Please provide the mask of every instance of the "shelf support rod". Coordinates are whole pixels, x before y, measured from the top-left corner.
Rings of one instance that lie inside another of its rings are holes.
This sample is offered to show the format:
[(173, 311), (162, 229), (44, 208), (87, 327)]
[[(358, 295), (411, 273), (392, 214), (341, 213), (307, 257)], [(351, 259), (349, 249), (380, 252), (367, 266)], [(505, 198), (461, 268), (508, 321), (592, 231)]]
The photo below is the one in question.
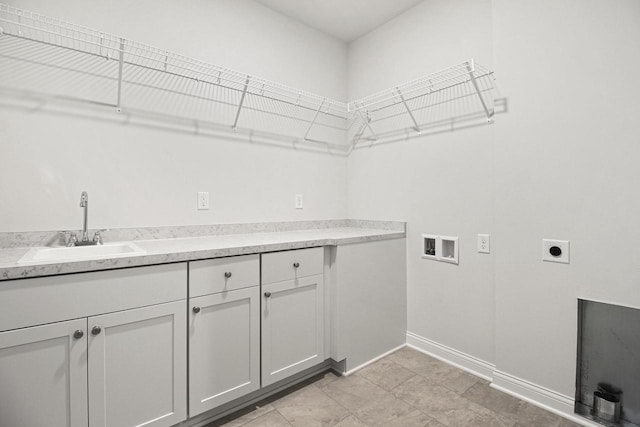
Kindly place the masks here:
[(123, 69), (124, 59), (124, 55), (125, 39), (120, 38), (119, 61), (118, 70), (118, 78), (117, 97), (117, 101), (116, 110), (119, 114), (122, 110), (121, 105), (122, 85)]
[(351, 144), (355, 146), (360, 140), (363, 134), (366, 127), (365, 123), (364, 123), (360, 126), (359, 130), (355, 133)]
[(232, 126), (232, 129), (236, 129), (240, 114), (244, 101), (248, 86), (250, 80), (250, 76), (247, 76), (243, 90), (241, 97), (236, 114), (234, 122)]
[(358, 110), (358, 113), (364, 122), (365, 123), (365, 127), (368, 128), (371, 133), (374, 140), (377, 140), (377, 136), (370, 125), (370, 119), (369, 117), (364, 115), (361, 110)]
[(410, 117), (414, 124), (414, 129), (419, 133), (421, 132), (420, 128), (414, 116), (405, 99), (403, 95), (398, 87), (396, 87), (396, 90)]
[(316, 111), (314, 116), (305, 134), (303, 139), (306, 140), (307, 140), (309, 134), (325, 102), (326, 98), (323, 98), (323, 99), (320, 105)]
[(475, 90), (478, 97), (487, 117), (487, 121), (491, 121), (491, 117), (493, 116), (494, 112), (489, 110), (483, 98), (482, 98), (480, 90), (475, 77), (473, 73), (474, 69), (473, 62), (467, 62), (467, 68), (470, 78)]

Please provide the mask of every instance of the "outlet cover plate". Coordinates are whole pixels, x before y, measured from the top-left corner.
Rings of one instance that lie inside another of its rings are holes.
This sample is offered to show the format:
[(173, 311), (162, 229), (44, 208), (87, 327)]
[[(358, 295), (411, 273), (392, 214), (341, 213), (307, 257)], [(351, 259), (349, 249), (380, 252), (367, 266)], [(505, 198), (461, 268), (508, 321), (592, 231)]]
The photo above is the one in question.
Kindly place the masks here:
[(542, 260), (544, 261), (562, 263), (569, 264), (569, 257), (570, 253), (569, 249), (569, 241), (564, 240), (542, 239)]
[(200, 210), (208, 210), (209, 208), (209, 192), (198, 192), (197, 195), (197, 209)]
[(490, 235), (488, 234), (478, 234), (477, 237), (477, 252), (480, 253), (485, 253), (489, 254), (490, 252)]

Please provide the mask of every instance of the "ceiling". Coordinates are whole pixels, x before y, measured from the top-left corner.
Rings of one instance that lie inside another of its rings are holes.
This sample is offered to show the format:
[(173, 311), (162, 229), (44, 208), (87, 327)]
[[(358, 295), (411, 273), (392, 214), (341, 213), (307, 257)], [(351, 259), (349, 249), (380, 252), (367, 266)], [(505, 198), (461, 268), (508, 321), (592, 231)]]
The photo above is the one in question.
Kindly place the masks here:
[(360, 37), (424, 0), (254, 0), (257, 2), (313, 28), (314, 28), (348, 43)]

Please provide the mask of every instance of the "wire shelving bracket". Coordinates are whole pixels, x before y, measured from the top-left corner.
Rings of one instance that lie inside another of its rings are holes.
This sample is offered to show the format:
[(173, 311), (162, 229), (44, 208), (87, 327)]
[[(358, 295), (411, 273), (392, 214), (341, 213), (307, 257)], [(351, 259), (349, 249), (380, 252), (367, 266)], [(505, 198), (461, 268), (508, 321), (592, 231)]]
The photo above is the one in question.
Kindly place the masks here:
[[(389, 141), (408, 138), (412, 135), (420, 135), (435, 130), (450, 128), (453, 122), (477, 121), (481, 119), (488, 123), (493, 121), (495, 92), (493, 72), (471, 59), (459, 64), (349, 103), (348, 110), (356, 115), (352, 118), (349, 137), (350, 144), (355, 145), (362, 141)], [(370, 131), (371, 138), (363, 136), (366, 128)]]

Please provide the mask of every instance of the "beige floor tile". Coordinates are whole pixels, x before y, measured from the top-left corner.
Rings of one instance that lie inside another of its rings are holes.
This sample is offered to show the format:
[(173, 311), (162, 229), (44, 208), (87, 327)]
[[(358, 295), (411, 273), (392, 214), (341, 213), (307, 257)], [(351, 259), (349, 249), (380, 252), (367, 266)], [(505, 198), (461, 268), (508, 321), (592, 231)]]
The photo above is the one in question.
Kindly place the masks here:
[(350, 411), (354, 412), (374, 400), (388, 395), (388, 392), (377, 385), (362, 377), (357, 375), (350, 375), (333, 382), (321, 388), (328, 396)]
[(468, 400), (439, 384), (434, 384), (425, 378), (418, 376), (407, 381), (394, 389), (394, 395), (412, 405), (444, 425), (449, 426), (483, 426), (510, 427), (514, 425), (514, 421), (492, 412), (488, 409)]
[(412, 406), (389, 393), (385, 395), (371, 400), (369, 403), (354, 411), (354, 414), (361, 420), (367, 424), (374, 427), (383, 426), (388, 426), (390, 423), (397, 422), (416, 410)]
[(335, 427), (371, 427), (366, 424), (351, 414), (350, 416), (346, 418), (334, 426)]
[(456, 370), (446, 375), (440, 382), (440, 384), (449, 389), (459, 394), (463, 393), (476, 384), (480, 382), (481, 378), (480, 378), (462, 370)]
[(292, 426), (307, 427), (328, 427), (333, 426), (350, 415), (348, 411), (314, 385), (310, 385), (304, 388), (271, 403), (275, 408)]
[(452, 391), (440, 385), (435, 384), (425, 378), (420, 376), (416, 376), (395, 388), (393, 392), (395, 396), (419, 409), (425, 413), (430, 415), (435, 412), (466, 408), (470, 406), (470, 402)]
[(459, 370), (453, 366), (427, 355), (412, 349), (408, 347), (404, 347), (388, 356), (389, 359), (421, 376), (426, 378), (435, 383), (443, 381), (450, 375), (451, 375)]
[(334, 371), (330, 371), (320, 375), (316, 380), (315, 378), (313, 383), (316, 387), (321, 388), (324, 386), (341, 378), (341, 375), (339, 375), (333, 372)]
[(556, 427), (580, 427), (580, 424), (578, 424), (570, 420), (563, 417), (560, 417), (560, 419)]
[(413, 349), (409, 347), (404, 347), (387, 356), (386, 358), (395, 362), (409, 369), (415, 368), (420, 369), (424, 364), (428, 364), (435, 359), (425, 354)]
[(360, 370), (355, 374), (365, 378), (386, 390), (391, 390), (417, 374), (387, 358), (384, 358)]
[(242, 427), (291, 427), (292, 425), (277, 411), (271, 411), (243, 425)]
[(487, 383), (476, 383), (462, 394), (463, 397), (475, 403), (485, 407), (495, 412), (510, 416), (514, 421), (517, 421), (518, 415), (517, 415), (523, 402), (516, 398), (507, 394), (490, 387)]
[(468, 408), (476, 414), (470, 417), (466, 425), (477, 427), (512, 427), (515, 425), (515, 421), (512, 416), (506, 415), (502, 413), (498, 413), (486, 408), (486, 407), (471, 402)]
[(233, 418), (229, 417), (206, 427), (287, 427), (444, 427), (572, 427), (578, 424), (491, 388), (488, 382), (415, 350), (406, 347), (347, 377), (326, 373), (271, 398)]
[(454, 427), (460, 426), (477, 427), (512, 427), (515, 425), (514, 421), (503, 417), (485, 408), (480, 407), (476, 405), (472, 405), (470, 408), (456, 411), (453, 413), (447, 416), (446, 421), (449, 426)]
[(436, 420), (418, 410), (414, 410), (409, 413), (394, 420), (389, 421), (384, 427), (444, 427), (444, 425), (440, 423)]
[(523, 401), (521, 401), (517, 411), (517, 426), (522, 427), (537, 427), (542, 426), (557, 427), (560, 422), (564, 422), (563, 418), (536, 406)]

